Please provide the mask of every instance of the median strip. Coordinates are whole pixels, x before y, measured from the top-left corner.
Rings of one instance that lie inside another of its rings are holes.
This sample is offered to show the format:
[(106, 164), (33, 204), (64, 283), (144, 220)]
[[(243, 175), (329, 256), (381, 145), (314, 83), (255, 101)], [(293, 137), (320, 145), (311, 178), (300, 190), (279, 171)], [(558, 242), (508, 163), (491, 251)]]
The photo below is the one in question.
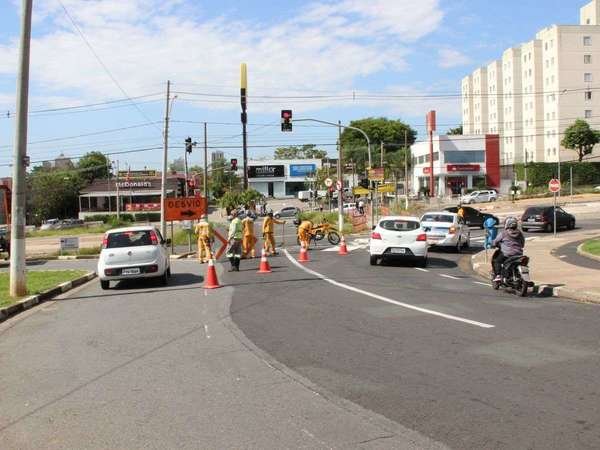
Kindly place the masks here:
[(493, 325), (480, 322), (457, 316), (451, 315), (401, 302), (382, 296), (339, 282), (306, 267), (299, 263), (288, 251), (284, 249), (286, 256), (294, 265), (307, 273), (312, 275), (332, 285), (357, 293), (391, 304), (435, 316), (487, 329), (496, 327)]

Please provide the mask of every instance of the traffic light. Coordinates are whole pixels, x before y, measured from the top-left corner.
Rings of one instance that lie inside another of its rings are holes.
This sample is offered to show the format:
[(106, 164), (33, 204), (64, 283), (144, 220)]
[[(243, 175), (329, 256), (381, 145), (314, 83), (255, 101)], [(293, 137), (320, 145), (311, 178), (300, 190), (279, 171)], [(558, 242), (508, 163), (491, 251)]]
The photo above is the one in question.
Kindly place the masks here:
[(235, 158), (234, 158), (230, 160), (231, 166), (231, 171), (237, 171), (237, 166), (238, 160)]
[(197, 145), (197, 142), (192, 142), (192, 138), (190, 137), (189, 137), (185, 139), (185, 151), (188, 153), (192, 153), (192, 151), (193, 147)]
[(281, 131), (284, 132), (292, 132), (292, 110), (281, 110)]
[(366, 177), (365, 179), (361, 179), (359, 183), (360, 186), (366, 189), (369, 189), (369, 181)]

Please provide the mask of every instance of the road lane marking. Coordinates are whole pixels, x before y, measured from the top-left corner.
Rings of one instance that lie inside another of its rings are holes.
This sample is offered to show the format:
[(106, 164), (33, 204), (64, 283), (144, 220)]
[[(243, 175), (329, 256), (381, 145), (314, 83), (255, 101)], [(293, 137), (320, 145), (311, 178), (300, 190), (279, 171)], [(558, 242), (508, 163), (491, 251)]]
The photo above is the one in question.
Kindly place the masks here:
[(415, 271), (416, 270), (424, 272), (429, 272), (429, 270), (421, 268), (415, 267)]
[(439, 274), (440, 278), (441, 277), (457, 280), (461, 280), (459, 279), (461, 278), (457, 277), (451, 275), (443, 274)]
[(212, 338), (211, 337), (209, 333), (208, 326), (207, 324), (204, 324), (204, 328), (206, 337), (208, 339)]
[(460, 317), (447, 314), (401, 302), (360, 289), (337, 281), (310, 269), (304, 266), (295, 259), (291, 255), (285, 248), (284, 250), (283, 250), (286, 256), (295, 266), (308, 273), (328, 283), (341, 288), (357, 293), (385, 302), (409, 309), (455, 321), (465, 323), (483, 328), (494, 328), (494, 325), (484, 323)]
[(488, 283), (481, 282), (475, 281), (473, 282), (476, 284), (482, 285), (487, 287), (492, 286)]

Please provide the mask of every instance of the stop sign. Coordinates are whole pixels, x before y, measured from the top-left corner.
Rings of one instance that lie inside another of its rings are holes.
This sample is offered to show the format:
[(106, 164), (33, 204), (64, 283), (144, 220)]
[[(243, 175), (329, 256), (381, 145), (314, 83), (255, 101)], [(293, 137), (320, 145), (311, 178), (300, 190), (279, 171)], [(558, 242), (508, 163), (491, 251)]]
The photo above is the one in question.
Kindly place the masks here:
[(549, 183), (549, 191), (553, 193), (556, 193), (560, 191), (561, 187), (561, 185), (560, 180), (556, 179), (552, 179)]

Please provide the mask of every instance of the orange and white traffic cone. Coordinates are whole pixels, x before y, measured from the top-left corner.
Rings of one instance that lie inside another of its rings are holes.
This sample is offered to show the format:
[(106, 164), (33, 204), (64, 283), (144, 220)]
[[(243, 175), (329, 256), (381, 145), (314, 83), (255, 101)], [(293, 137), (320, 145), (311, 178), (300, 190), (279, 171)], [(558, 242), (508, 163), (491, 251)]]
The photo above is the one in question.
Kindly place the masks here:
[(299, 257), (298, 261), (301, 262), (308, 262), (310, 261), (307, 249), (306, 248), (304, 242), (301, 243), (301, 248)]
[(258, 272), (259, 273), (271, 273), (272, 271), (265, 252), (263, 249)]
[(216, 271), (214, 264), (214, 260), (212, 258), (208, 260), (208, 264), (205, 277), (205, 281), (203, 287), (203, 288), (208, 289), (215, 289), (221, 287), (218, 281)]
[(339, 251), (338, 254), (341, 255), (348, 255), (349, 253), (346, 244), (345, 239), (342, 235)]

